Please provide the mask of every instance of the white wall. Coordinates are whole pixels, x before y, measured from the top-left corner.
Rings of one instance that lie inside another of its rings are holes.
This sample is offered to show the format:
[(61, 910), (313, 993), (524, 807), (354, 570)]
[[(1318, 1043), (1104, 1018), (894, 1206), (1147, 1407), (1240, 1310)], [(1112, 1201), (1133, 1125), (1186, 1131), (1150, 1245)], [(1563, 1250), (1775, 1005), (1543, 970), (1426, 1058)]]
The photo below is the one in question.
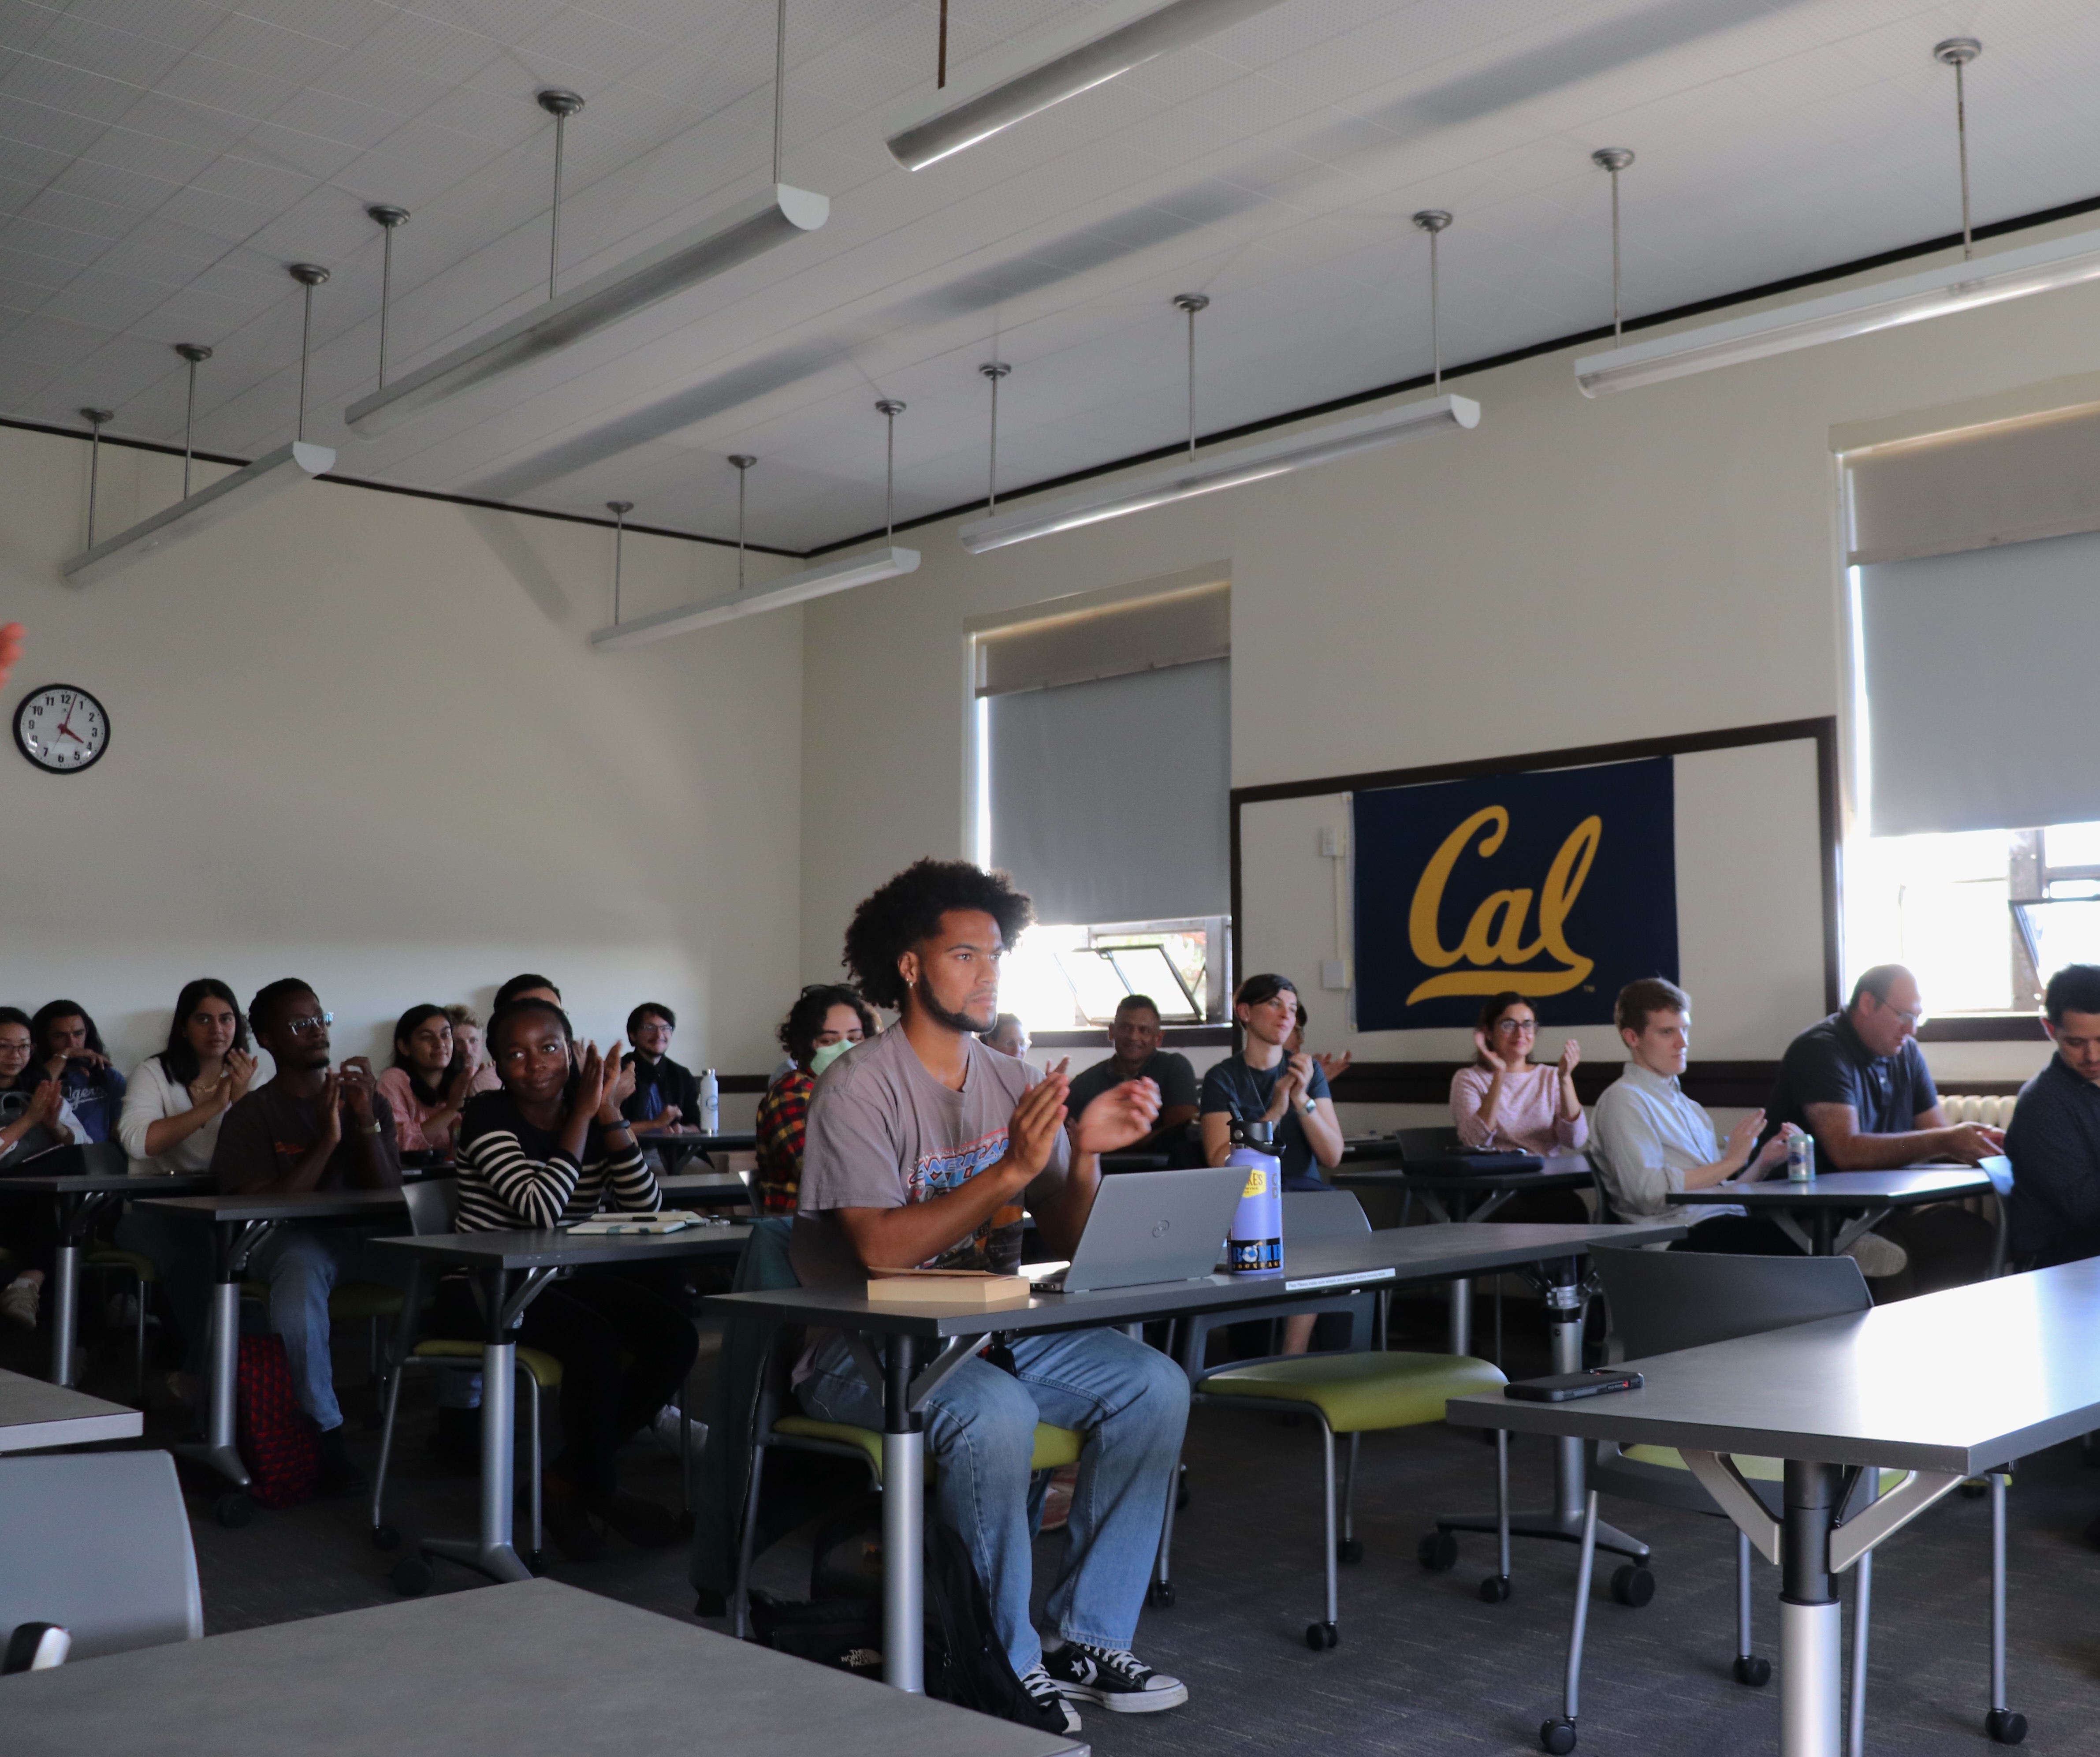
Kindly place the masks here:
[[(801, 612), (793, 610), (609, 656), (589, 651), (587, 632), (609, 620), (611, 533), (595, 528), (325, 483), (308, 484), (94, 587), (65, 587), (55, 569), (84, 540), (87, 446), (63, 437), (0, 429), (0, 614), (27, 625), (28, 651), (4, 701), (56, 680), (99, 695), (113, 724), (108, 754), (84, 774), (54, 778), (0, 753), (7, 916), (0, 999), (29, 1008), (61, 993), (88, 1006), (125, 1066), (160, 1044), (180, 982), (215, 973), (242, 995), (285, 973), (308, 978), (338, 1016), (337, 1051), (382, 1053), (398, 1012), (418, 1001), (488, 1003), (496, 985), (522, 969), (544, 970), (561, 984), (583, 1031), (607, 1038), (644, 998), (677, 1009), (679, 1060), (748, 1072), (771, 1066), (770, 1028), (797, 987)], [(735, 551), (664, 539), (628, 539), (624, 613), (631, 616), (735, 585)], [(98, 535), (106, 536), (179, 493), (180, 460), (105, 446)], [(755, 578), (783, 564), (754, 558)]]
[[(1844, 678), (1833, 427), (1869, 421), (1902, 425), (1906, 412), (2100, 370), (2100, 289), (2063, 292), (1593, 401), (1578, 394), (1564, 352), (1464, 378), (1453, 386), (1484, 405), (1478, 430), (1348, 461), (973, 558), (945, 525), (912, 534), (926, 561), (914, 576), (812, 606), (805, 630), (804, 974), (827, 974), (850, 907), (871, 885), (919, 854), (963, 852), (966, 741), (961, 648), (967, 618), (1201, 566), (1226, 567), (1233, 583), (1234, 784), (1285, 781), (1837, 713)], [(1966, 1073), (2022, 1074), (2040, 1062), (2039, 1045), (1962, 1046)], [(1763, 880), (1754, 866), (1735, 875), (1746, 903)]]

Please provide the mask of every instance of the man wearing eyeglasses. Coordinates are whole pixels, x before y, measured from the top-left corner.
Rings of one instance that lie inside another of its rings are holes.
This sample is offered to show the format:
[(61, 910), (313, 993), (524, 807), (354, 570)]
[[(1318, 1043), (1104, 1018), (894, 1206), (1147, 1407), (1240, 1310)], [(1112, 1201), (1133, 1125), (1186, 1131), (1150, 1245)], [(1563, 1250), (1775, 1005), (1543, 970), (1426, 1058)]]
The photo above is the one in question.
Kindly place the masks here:
[[(285, 1195), (346, 1188), (398, 1189), (402, 1181), (395, 1121), (366, 1057), (353, 1057), (331, 1066), (330, 1014), (303, 981), (284, 978), (258, 991), (248, 1010), (251, 1031), (276, 1064), (274, 1077), (232, 1106), (223, 1118), (211, 1168), (223, 1193)], [(368, 1247), (373, 1229), (285, 1225), (254, 1253), (248, 1273), (268, 1282), (271, 1327), (282, 1338), (299, 1402), (319, 1433), (320, 1493), (355, 1493), (367, 1480), (343, 1449), (343, 1418), (333, 1386), (329, 1296), (339, 1279), (399, 1285), (406, 1279), (395, 1261)]]
[(1815, 1137), (1820, 1170), (1888, 1170), (1931, 1161), (1974, 1163), (2003, 1150), (2002, 1132), (1976, 1124), (1949, 1125), (1914, 1032), (1925, 1015), (1919, 986), (1908, 969), (1894, 964), (1874, 966), (1860, 975), (1847, 1007), (1804, 1031), (1789, 1045), (1767, 1113), (1771, 1132), (1790, 1122)]

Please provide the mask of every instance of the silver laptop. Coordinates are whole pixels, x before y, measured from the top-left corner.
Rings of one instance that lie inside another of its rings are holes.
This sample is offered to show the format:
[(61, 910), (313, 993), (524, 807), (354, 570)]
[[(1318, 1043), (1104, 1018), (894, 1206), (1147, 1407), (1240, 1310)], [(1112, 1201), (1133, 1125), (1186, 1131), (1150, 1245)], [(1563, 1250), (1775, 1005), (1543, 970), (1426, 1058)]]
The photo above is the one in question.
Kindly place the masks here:
[(1083, 1234), (1070, 1263), (1024, 1265), (1037, 1292), (1082, 1292), (1203, 1278), (1215, 1271), (1248, 1175), (1244, 1167), (1223, 1167), (1114, 1174), (1102, 1177)]

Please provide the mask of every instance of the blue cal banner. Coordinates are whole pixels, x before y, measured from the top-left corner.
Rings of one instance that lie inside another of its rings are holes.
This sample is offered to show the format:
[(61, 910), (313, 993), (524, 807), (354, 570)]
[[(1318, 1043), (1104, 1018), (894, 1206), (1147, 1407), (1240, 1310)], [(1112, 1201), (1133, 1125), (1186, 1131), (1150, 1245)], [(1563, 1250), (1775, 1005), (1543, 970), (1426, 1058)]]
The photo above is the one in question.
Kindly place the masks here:
[(1672, 759), (1665, 758), (1374, 790), (1354, 796), (1356, 1023), (1360, 1031), (1471, 1025), (1483, 997), (1511, 989), (1547, 1003), (1540, 1010), (1550, 1026), (1609, 1022), (1617, 990), (1642, 975), (1679, 978)]

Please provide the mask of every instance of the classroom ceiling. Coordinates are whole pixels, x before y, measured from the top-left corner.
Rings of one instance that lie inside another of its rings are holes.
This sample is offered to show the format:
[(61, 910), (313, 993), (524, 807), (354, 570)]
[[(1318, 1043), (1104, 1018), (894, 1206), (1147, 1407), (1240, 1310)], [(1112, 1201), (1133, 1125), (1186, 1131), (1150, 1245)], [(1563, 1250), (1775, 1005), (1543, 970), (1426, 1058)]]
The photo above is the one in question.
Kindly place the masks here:
[[(1428, 370), (1427, 243), (1408, 216), (1432, 205), (1457, 215), (1443, 241), (1443, 357), (1460, 362), (1590, 329), (1610, 319), (1609, 186), (1590, 152), (1629, 145), (1639, 159), (1623, 177), (1626, 311), (1659, 311), (1946, 234), (1959, 225), (1952, 76), (1929, 52), (1946, 35), (1976, 34), (1986, 48), (1967, 76), (1972, 185), (1979, 224), (2100, 195), (2100, 8), (2079, 0), (1923, 5), (1875, 0), (1294, 0), (912, 174), (882, 148), (884, 117), (933, 93), (938, 0), (789, 0), (784, 179), (832, 198), (827, 226), (548, 361), (367, 442), (342, 426), (342, 408), (376, 386), (382, 236), (365, 206), (399, 204), (389, 371), (395, 377), (545, 298), (554, 130), (533, 94), (555, 84), (586, 97), (567, 140), (562, 276), (571, 285), (765, 187), (770, 179), (774, 14), (770, 0), (0, 0), (0, 415), (77, 429), (82, 405), (110, 408), (114, 435), (180, 444), (186, 384), (175, 342), (214, 348), (197, 380), (199, 449), (252, 457), (293, 435), (301, 306), (287, 263), (320, 263), (308, 437), (340, 447), (338, 474), (573, 514), (631, 500), (634, 523), (726, 537), (735, 526), (735, 452), (750, 452), (750, 540), (804, 551), (881, 526), (884, 395), (907, 403), (896, 429), (898, 520), (963, 504), (985, 492), (989, 359), (1012, 363), (1000, 393), (999, 480), (1010, 489), (1172, 443), (1186, 426), (1185, 324), (1171, 297), (1199, 291), (1198, 424), (1221, 431)], [(951, 82), (1071, 11), (1070, 0), (951, 0)]]

